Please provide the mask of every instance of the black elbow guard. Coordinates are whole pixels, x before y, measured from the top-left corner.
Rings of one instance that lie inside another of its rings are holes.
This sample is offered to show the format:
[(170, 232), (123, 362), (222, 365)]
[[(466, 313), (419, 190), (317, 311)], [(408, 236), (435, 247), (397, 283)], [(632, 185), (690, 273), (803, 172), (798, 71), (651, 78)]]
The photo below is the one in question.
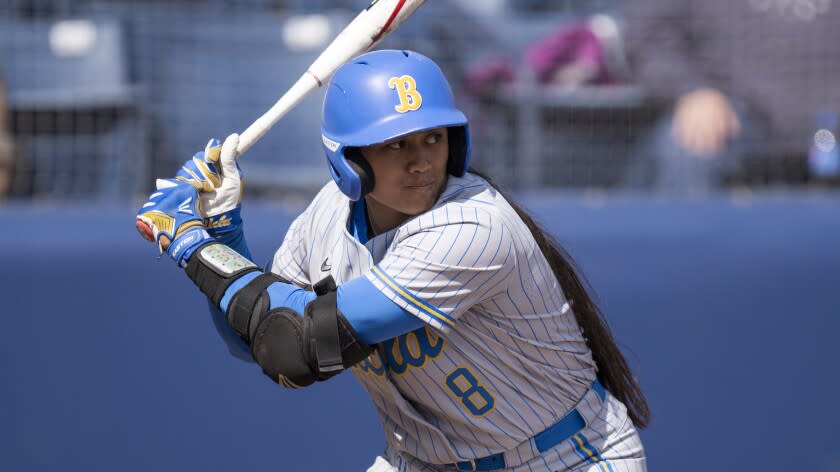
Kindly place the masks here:
[(273, 309), (260, 321), (253, 336), (252, 355), (265, 374), (281, 385), (292, 388), (309, 386), (312, 382), (325, 380), (365, 359), (374, 349), (360, 340), (350, 324), (338, 310), (336, 304), (336, 286), (330, 277), (316, 284), (315, 289), (318, 297), (306, 306), (304, 317), (287, 308)]

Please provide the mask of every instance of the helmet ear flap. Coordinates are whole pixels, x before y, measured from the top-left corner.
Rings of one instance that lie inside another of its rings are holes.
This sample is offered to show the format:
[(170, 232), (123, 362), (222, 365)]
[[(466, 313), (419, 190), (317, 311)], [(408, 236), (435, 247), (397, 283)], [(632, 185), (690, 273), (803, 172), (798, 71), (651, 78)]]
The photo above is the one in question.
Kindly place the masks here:
[(466, 172), (466, 167), (465, 163), (468, 151), (468, 145), (465, 125), (448, 127), (449, 157), (447, 165), (447, 173), (461, 178)]
[(375, 183), (375, 179), (372, 167), (362, 155), (360, 150), (355, 147), (348, 147), (344, 149), (344, 154), (348, 164), (359, 177), (361, 188), (361, 194), (360, 198), (362, 198), (373, 190)]

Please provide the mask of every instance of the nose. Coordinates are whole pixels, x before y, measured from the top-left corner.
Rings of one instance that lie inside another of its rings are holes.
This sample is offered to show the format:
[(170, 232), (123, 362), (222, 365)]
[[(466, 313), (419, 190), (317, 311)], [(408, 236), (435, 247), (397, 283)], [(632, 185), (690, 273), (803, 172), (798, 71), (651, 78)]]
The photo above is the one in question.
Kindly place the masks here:
[(416, 146), (412, 146), (407, 157), (406, 168), (409, 173), (422, 173), (428, 171), (431, 167), (431, 162), (426, 152)]

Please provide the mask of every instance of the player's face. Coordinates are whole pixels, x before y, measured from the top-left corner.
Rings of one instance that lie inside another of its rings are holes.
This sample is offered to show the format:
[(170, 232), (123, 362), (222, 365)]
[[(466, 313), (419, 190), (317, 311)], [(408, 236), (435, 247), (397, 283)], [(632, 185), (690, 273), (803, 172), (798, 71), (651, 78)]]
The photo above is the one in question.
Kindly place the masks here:
[(389, 229), (398, 225), (410, 217), (428, 211), (435, 203), (447, 181), (447, 163), (449, 151), (447, 128), (438, 128), (412, 134), (384, 143), (361, 148), (362, 154), (371, 166), (375, 179), (374, 189), (366, 197), (368, 207), (379, 229)]

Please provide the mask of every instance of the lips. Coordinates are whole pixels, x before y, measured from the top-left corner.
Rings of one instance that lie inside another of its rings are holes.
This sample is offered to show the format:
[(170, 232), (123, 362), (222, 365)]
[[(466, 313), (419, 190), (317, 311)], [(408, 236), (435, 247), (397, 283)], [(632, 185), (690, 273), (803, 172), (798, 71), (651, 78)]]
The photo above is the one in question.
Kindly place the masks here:
[(433, 181), (429, 181), (431, 182), (420, 183), (408, 185), (405, 187), (412, 189), (424, 189), (433, 187), (433, 186), (435, 182)]

